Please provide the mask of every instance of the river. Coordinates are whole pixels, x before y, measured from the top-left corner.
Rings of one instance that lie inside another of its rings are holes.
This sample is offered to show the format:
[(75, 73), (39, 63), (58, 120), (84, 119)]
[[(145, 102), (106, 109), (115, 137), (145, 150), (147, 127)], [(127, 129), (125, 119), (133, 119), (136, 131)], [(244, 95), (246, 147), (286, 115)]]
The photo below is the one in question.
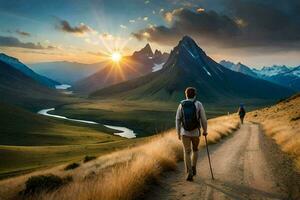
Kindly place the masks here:
[[(82, 123), (93, 124), (99, 124), (99, 123), (92, 121), (77, 119), (68, 118), (64, 116), (52, 114), (48, 113), (51, 111), (53, 111), (56, 109), (54, 108), (48, 108), (50, 109), (45, 109), (38, 111), (38, 114), (44, 115), (45, 116), (57, 118), (66, 120), (78, 122)], [(132, 138), (136, 138), (136, 133), (134, 133), (134, 131), (128, 128), (119, 126), (107, 125), (103, 124), (105, 127), (116, 130), (121, 131), (113, 134), (116, 135), (117, 135), (122, 137), (131, 139)]]

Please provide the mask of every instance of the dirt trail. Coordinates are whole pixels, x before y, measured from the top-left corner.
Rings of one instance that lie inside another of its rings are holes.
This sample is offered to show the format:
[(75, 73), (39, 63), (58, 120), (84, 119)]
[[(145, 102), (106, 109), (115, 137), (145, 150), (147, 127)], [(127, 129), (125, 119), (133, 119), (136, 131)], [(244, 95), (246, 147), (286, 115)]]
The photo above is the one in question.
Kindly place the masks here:
[(216, 180), (212, 181), (210, 175), (206, 153), (204, 149), (201, 149), (200, 155), (197, 168), (198, 174), (194, 179), (194, 183), (185, 181), (184, 166), (181, 162), (178, 170), (164, 175), (165, 176), (159, 185), (151, 187), (149, 193), (146, 194), (146, 199), (203, 199), (212, 200), (227, 199), (246, 200), (253, 199), (257, 200), (264, 199), (286, 199), (286, 195), (282, 192), (276, 183), (274, 175), (270, 169), (269, 164), (265, 158), (263, 151), (261, 140), (263, 140), (262, 134), (260, 130), (259, 125), (250, 123), (245, 123), (240, 129), (222, 143), (216, 145), (210, 146), (211, 156), (213, 169)]

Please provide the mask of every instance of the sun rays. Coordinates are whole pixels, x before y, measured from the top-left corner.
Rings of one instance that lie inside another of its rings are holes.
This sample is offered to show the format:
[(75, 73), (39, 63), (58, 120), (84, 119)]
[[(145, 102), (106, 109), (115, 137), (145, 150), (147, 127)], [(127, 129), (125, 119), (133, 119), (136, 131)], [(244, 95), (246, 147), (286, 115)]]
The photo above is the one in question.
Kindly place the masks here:
[(105, 80), (113, 79), (116, 80), (120, 81), (120, 80), (124, 81), (128, 79), (129, 74), (133, 72), (137, 72), (139, 66), (137, 62), (130, 56), (125, 56), (124, 53), (127, 45), (131, 39), (131, 38), (124, 40), (126, 39), (121, 39), (120, 37), (116, 37), (112, 36), (108, 37), (104, 35), (105, 36), (99, 37), (100, 41), (103, 45), (103, 46), (99, 52), (98, 56), (99, 58), (99, 62), (103, 63), (107, 71), (106, 72), (107, 76), (106, 74)]

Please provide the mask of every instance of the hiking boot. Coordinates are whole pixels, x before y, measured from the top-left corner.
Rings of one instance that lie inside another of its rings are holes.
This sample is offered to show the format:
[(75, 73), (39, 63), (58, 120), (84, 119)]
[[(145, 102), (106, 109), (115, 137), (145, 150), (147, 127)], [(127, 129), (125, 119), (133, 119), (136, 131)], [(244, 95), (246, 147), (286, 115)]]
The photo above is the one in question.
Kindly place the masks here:
[(192, 168), (192, 173), (194, 177), (197, 173), (196, 170), (196, 167), (194, 165)]
[(187, 178), (185, 179), (188, 181), (192, 182), (193, 180), (193, 175), (192, 174), (188, 174)]

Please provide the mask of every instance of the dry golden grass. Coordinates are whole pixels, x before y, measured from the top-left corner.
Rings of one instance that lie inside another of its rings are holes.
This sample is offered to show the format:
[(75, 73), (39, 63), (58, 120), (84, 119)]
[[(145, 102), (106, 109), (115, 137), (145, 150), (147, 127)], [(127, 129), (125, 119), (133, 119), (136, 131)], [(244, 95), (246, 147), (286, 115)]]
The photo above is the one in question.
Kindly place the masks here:
[(281, 148), (285, 152), (293, 156), (295, 160), (296, 166), (300, 172), (300, 93), (271, 107), (251, 112), (246, 116), (250, 120), (262, 124), (264, 131), (267, 135), (272, 137)]
[[(148, 142), (139, 146), (112, 153), (108, 155), (102, 156), (94, 160), (87, 163), (83, 163), (76, 169), (68, 171), (63, 170), (65, 166), (59, 166), (54, 168), (33, 173), (5, 180), (0, 182), (0, 199), (15, 199), (19, 197), (18, 192), (24, 189), (24, 183), (29, 177), (34, 175), (51, 173), (62, 177), (70, 175), (74, 178), (72, 182), (56, 191), (39, 195), (35, 197), (30, 197), (30, 199), (45, 199), (49, 200), (53, 199), (66, 199), (70, 200), (77, 199), (85, 200), (92, 199), (103, 199), (107, 200), (118, 199), (132, 199), (138, 197), (146, 188), (148, 183), (158, 178), (163, 171), (175, 169), (177, 161), (182, 159), (182, 150), (180, 141), (177, 138), (175, 131), (170, 131), (151, 138)], [(211, 143), (216, 143), (223, 137), (229, 134), (239, 126), (238, 119), (236, 116), (225, 116), (209, 120), (208, 133), (209, 131), (208, 140)], [(199, 145), (204, 145), (203, 137)]]

